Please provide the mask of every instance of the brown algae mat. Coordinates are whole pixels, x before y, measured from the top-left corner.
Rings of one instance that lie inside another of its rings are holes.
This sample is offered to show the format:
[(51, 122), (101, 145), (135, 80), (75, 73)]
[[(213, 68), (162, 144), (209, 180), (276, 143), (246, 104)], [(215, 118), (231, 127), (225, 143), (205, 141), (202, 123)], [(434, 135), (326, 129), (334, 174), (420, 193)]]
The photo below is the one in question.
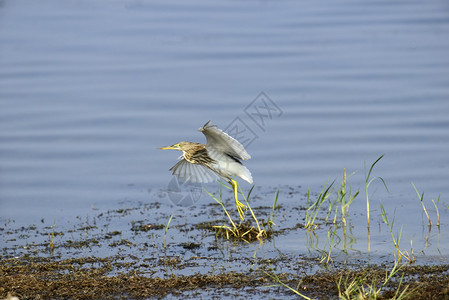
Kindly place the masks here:
[[(187, 292), (192, 297), (206, 295), (219, 297), (224, 295), (243, 296), (247, 295), (272, 296), (294, 298), (296, 294), (285, 288), (271, 286), (275, 283), (269, 275), (269, 268), (244, 273), (230, 272), (223, 272), (216, 274), (171, 275), (164, 278), (146, 276), (134, 271), (132, 263), (124, 266), (116, 262), (118, 257), (102, 259), (94, 258), (59, 260), (26, 257), (19, 259), (2, 259), (0, 270), (0, 296), (5, 297), (9, 293), (22, 299), (70, 299), (121, 298), (140, 299), (170, 295), (182, 295)], [(296, 275), (283, 273), (277, 275), (283, 282), (300, 290), (300, 292), (312, 298), (321, 299), (338, 297), (338, 285), (345, 289), (354, 278), (364, 278), (368, 284), (373, 281), (382, 282), (387, 271), (386, 267), (374, 266), (358, 270), (343, 270), (328, 272), (319, 272), (313, 275), (307, 275), (300, 278)], [(379, 295), (379, 299), (391, 299), (397, 293), (400, 277), (403, 276), (400, 292), (407, 286), (410, 292), (406, 299), (449, 299), (449, 266), (419, 267), (404, 267), (400, 272)], [(119, 267), (127, 271), (112, 275), (114, 268)], [(160, 264), (168, 264), (163, 259)]]

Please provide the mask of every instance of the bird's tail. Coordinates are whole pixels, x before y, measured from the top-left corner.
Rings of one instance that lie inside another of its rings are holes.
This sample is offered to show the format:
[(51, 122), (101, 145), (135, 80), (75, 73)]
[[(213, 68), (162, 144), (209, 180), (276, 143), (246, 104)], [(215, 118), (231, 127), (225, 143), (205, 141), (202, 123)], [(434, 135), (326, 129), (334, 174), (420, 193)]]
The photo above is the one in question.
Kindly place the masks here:
[(250, 171), (244, 166), (242, 166), (242, 171), (241, 169), (242, 173), (238, 175), (240, 176), (238, 177), (240, 177), (246, 181), (251, 184), (253, 183), (253, 179)]

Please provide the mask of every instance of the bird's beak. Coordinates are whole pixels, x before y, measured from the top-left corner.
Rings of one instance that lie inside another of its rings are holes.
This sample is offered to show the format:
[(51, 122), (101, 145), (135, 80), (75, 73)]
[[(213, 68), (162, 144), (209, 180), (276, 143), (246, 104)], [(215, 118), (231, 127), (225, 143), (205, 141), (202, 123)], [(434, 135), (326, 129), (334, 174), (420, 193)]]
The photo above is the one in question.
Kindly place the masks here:
[(168, 147), (160, 147), (156, 149), (163, 150), (170, 150), (175, 149), (171, 146), (166, 146)]
[(173, 146), (169, 146), (165, 147), (161, 147), (157, 149), (164, 150), (175, 150), (177, 149)]

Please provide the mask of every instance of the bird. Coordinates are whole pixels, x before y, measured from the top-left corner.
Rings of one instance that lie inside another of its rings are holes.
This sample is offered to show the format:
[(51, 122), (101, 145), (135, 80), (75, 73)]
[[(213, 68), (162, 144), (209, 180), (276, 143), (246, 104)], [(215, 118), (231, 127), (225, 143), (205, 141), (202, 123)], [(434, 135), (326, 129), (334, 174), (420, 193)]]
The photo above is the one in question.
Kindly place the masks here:
[(157, 148), (161, 150), (177, 150), (182, 151), (181, 160), (168, 170), (185, 182), (200, 183), (208, 183), (223, 178), (230, 184), (233, 190), (236, 207), (241, 219), (244, 220), (244, 215), (243, 211), (247, 207), (238, 200), (238, 183), (234, 178), (239, 177), (251, 184), (254, 182), (250, 171), (243, 165), (242, 160), (247, 160), (251, 158), (241, 143), (220, 129), (209, 120), (205, 125), (197, 130), (204, 134), (206, 138), (206, 144), (196, 143), (183, 141), (169, 146)]

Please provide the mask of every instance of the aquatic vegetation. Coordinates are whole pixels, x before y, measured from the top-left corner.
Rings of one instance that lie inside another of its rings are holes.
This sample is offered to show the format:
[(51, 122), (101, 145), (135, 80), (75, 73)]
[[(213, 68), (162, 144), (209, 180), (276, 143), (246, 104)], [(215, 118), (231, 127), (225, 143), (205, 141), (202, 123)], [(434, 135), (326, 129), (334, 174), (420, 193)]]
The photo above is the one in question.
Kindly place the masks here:
[(222, 198), (222, 190), (220, 187), (219, 196), (218, 198), (203, 187), (203, 188), (206, 192), (211, 197), (222, 207), (232, 226), (232, 228), (231, 228), (228, 226), (222, 225), (224, 226), (213, 226), (217, 228), (222, 228), (228, 230), (233, 233), (234, 236), (237, 235), (237, 230), (238, 230), (236, 225), (232, 219), (232, 218), (224, 205)]
[[(345, 224), (346, 218), (347, 217), (345, 217), (349, 210), (349, 207), (350, 203), (346, 203), (346, 199), (344, 198), (346, 195), (346, 170), (344, 167), (343, 172), (343, 177), (342, 182), (339, 188), (337, 188), (337, 196), (333, 201), (330, 196), (327, 198), (328, 202), (328, 211), (325, 220), (328, 221), (332, 211), (334, 212), (332, 222), (334, 225), (337, 221), (338, 214), (338, 210), (341, 209), (342, 219)], [(331, 195), (334, 190), (333, 188), (330, 192)], [(327, 181), (325, 184), (326, 185)]]
[[(343, 178), (340, 186), (333, 188), (335, 180), (329, 186), (326, 181), (315, 202), (311, 203), (311, 193), (309, 189), (306, 195), (306, 209), (304, 225), (304, 229), (312, 232), (318, 228), (316, 221), (319, 213), (328, 210), (325, 219), (327, 227), (331, 221), (334, 226), (329, 228), (327, 232), (327, 238), (323, 246), (318, 246), (318, 236), (307, 236), (309, 248), (317, 251), (321, 254), (319, 259), (321, 263), (327, 264), (332, 261), (331, 255), (333, 248), (342, 242), (343, 246), (340, 250), (345, 251), (355, 243), (356, 239), (347, 233), (346, 229), (348, 222), (349, 207), (355, 200), (359, 193), (358, 189), (353, 195), (351, 185), (348, 184), (346, 169), (343, 169)], [(415, 258), (412, 245), (412, 239), (410, 242), (410, 251), (400, 250), (399, 244), (402, 236), (402, 227), (395, 235), (393, 232), (395, 218), (389, 221), (385, 208), (381, 202), (380, 208), (382, 220), (387, 226), (393, 241), (394, 248), (396, 252), (395, 257), (401, 264), (404, 260), (409, 264), (415, 262)], [(386, 182), (382, 177), (371, 177), (375, 165), (383, 158), (382, 154), (367, 170), (365, 162), (365, 187), (367, 206), (367, 219), (368, 229), (367, 236), (368, 252), (370, 252), (371, 244), (371, 237), (369, 224), (370, 202), (371, 198), (368, 191), (371, 184), (376, 178), (381, 181), (387, 192), (389, 192)], [(437, 210), (438, 221), (439, 219), (438, 207), (440, 196), (437, 201), (432, 201)], [(327, 209), (321, 209), (325, 199), (329, 200)], [(343, 228), (341, 237), (337, 232), (338, 228)], [(428, 214), (423, 203), (423, 208), (428, 216)], [(418, 193), (421, 199), (424, 197)]]
[[(401, 263), (403, 258), (407, 260), (409, 264), (415, 262), (415, 258), (413, 252), (413, 248), (411, 248), (411, 252), (409, 253), (406, 251), (401, 251), (399, 248), (399, 244), (401, 239), (402, 233), (402, 227), (395, 237), (393, 233), (393, 229), (395, 218), (394, 216), (391, 222), (389, 222), (389, 221), (384, 207), (382, 203), (380, 206), (382, 219), (387, 226), (388, 228), (393, 241), (394, 246), (397, 252), (396, 255), (397, 255), (395, 261), (397, 261)], [(411, 244), (412, 246), (412, 241)]]
[(304, 228), (308, 230), (313, 230), (317, 228), (317, 226), (315, 223), (316, 218), (320, 210), (320, 208), (325, 200), (328, 199), (331, 193), (331, 189), (334, 183), (333, 181), (328, 187), (327, 184), (327, 180), (319, 194), (317, 199), (314, 203), (310, 205), (310, 190), (309, 188), (307, 193), (306, 200), (306, 204), (307, 208), (306, 213), (304, 224)]
[[(337, 229), (337, 225), (335, 223), (333, 229), (331, 227), (327, 233), (327, 239), (323, 249), (321, 252), (322, 254), (321, 256), (320, 263), (330, 264), (329, 263), (331, 260), (331, 254), (334, 244), (334, 240), (336, 236)], [(326, 251), (326, 247), (330, 248)]]
[[(396, 261), (390, 270), (385, 272), (385, 276), (381, 282), (377, 281), (380, 280), (377, 276), (373, 276), (366, 271), (358, 274), (354, 272), (349, 272), (345, 274), (341, 274), (337, 283), (338, 295), (340, 299), (373, 299), (384, 298), (382, 295), (387, 286), (403, 267)], [(396, 288), (393, 292), (394, 294), (388, 298), (398, 300), (407, 298), (413, 291), (409, 289), (409, 285), (402, 286), (404, 274), (402, 273)]]
[(364, 165), (365, 185), (366, 206), (367, 214), (367, 223), (368, 229), (370, 226), (370, 199), (368, 190), (372, 182), (377, 179), (381, 180), (381, 181), (384, 185), (385, 189), (389, 192), (388, 188), (383, 178), (382, 177), (378, 177), (370, 178), (374, 167), (384, 156), (384, 154), (383, 154), (375, 161), (374, 162), (369, 169), (368, 173), (367, 174), (366, 161), (365, 161)]
[[(394, 299), (396, 300), (407, 299), (412, 296), (418, 297), (416, 283), (414, 288), (410, 282), (405, 282), (404, 278), (408, 270), (402, 265), (401, 266), (396, 260), (390, 268), (372, 267), (368, 267), (358, 270), (347, 269), (307, 276), (299, 279), (296, 288), (294, 288), (285, 282), (286, 280), (280, 278), (272, 268), (270, 272), (264, 271), (264, 273), (277, 283), (266, 287), (281, 286), (289, 290), (304, 299), (314, 299), (298, 291), (300, 288), (311, 291), (313, 285), (319, 285), (322, 290), (327, 291), (327, 298), (333, 298), (332, 296), (336, 291), (338, 298), (343, 300), (362, 299)], [(423, 294), (419, 299), (425, 297)], [(411, 274), (415, 273), (412, 270)]]
[(437, 216), (437, 222), (436, 226), (439, 227), (440, 225), (440, 221), (439, 206), (440, 196), (439, 194), (437, 201), (435, 202), (433, 198), (432, 201), (436, 210)]
[(273, 220), (274, 220), (274, 215), (277, 204), (278, 199), (279, 195), (279, 189), (278, 189), (275, 196), (273, 203), (272, 208), (269, 219), (267, 223), (268, 226), (272, 226), (272, 225), (276, 226), (276, 225)]
[[(328, 200), (327, 216), (324, 219), (329, 226), (329, 217), (333, 211), (332, 227), (327, 231), (327, 238), (323, 248), (311, 247), (321, 253), (320, 262), (327, 264), (332, 260), (331, 255), (336, 239), (340, 242), (343, 241), (343, 250), (346, 250), (347, 246), (347, 236), (346, 227), (348, 223), (347, 218), (349, 211), (349, 207), (353, 202), (359, 193), (358, 189), (353, 195), (352, 189), (347, 183), (346, 169), (344, 167), (343, 172), (343, 178), (340, 186), (333, 188), (335, 181), (328, 186), (326, 182), (318, 196), (317, 201), (311, 204), (310, 201), (310, 189), (306, 196), (306, 212), (304, 228), (311, 232), (312, 232), (318, 228), (318, 224), (315, 222), (322, 206), (325, 200)], [(338, 211), (341, 211), (342, 238), (338, 237), (337, 230), (339, 227), (338, 216)], [(355, 239), (352, 238), (349, 244), (353, 243)]]
[(165, 250), (167, 246), (166, 242), (167, 238), (167, 232), (169, 228), (169, 226), (173, 217), (173, 215), (170, 215), (170, 217), (166, 223), (165, 222), (164, 231), (164, 248)]
[(249, 210), (257, 226), (258, 233), (256, 236), (256, 237), (259, 241), (262, 237), (266, 237), (267, 235), (267, 231), (266, 233), (265, 229), (261, 229), (261, 227), (258, 220), (253, 211), (248, 201), (249, 198), (252, 191), (254, 187), (254, 184), (249, 191), (246, 197), (245, 196), (242, 191), (241, 192), (240, 186), (238, 186), (239, 190), (244, 198), (245, 203), (246, 203)]
[[(237, 183), (237, 187), (247, 206), (255, 223), (257, 228), (251, 225), (250, 220), (237, 225), (233, 220), (223, 202), (223, 196), (221, 186), (219, 192), (218, 197), (211, 193), (203, 187), (207, 194), (215, 200), (222, 208), (230, 222), (231, 226), (223, 224), (224, 225), (215, 225), (214, 228), (218, 229), (217, 235), (224, 233), (223, 236), (230, 240), (231, 237), (240, 239), (248, 242), (254, 240), (262, 240), (269, 237), (271, 235), (273, 222), (274, 212), (278, 198), (279, 191), (276, 193), (270, 218), (270, 220), (266, 223), (267, 229), (265, 229), (263, 225), (256, 216), (249, 202), (250, 196), (253, 190), (254, 186), (249, 190), (248, 195), (245, 195), (239, 185)], [(224, 183), (220, 182), (225, 188), (232, 189)]]
[(432, 224), (432, 223), (426, 208), (423, 201), (424, 197), (424, 191), (421, 195), (418, 190), (412, 181), (412, 184), (415, 190), (422, 205), (424, 211), (428, 220), (428, 222), (429, 228)]
[(306, 296), (298, 291), (298, 286), (296, 289), (291, 287), (283, 282), (273, 270), (272, 271), (271, 273), (265, 271), (264, 273), (274, 280), (277, 284), (268, 286), (266, 287), (281, 286), (282, 286), (288, 289), (297, 295), (304, 299), (311, 300), (313, 299)]
[(53, 250), (55, 245), (54, 244), (54, 239), (56, 234), (55, 233), (55, 227), (56, 223), (54, 220), (54, 223), (52, 227), (52, 232), (50, 233), (48, 233), (49, 241), (49, 246), (50, 250)]
[[(359, 193), (358, 189), (353, 195), (351, 192), (351, 187), (349, 187), (349, 192), (347, 192), (347, 185), (346, 170), (344, 167), (343, 172), (343, 179), (339, 190), (338, 191), (337, 204), (339, 204), (341, 208), (341, 218), (344, 226), (346, 226), (346, 215), (348, 214), (350, 205), (355, 199)], [(335, 213), (334, 222), (335, 223), (336, 221), (336, 215)]]

